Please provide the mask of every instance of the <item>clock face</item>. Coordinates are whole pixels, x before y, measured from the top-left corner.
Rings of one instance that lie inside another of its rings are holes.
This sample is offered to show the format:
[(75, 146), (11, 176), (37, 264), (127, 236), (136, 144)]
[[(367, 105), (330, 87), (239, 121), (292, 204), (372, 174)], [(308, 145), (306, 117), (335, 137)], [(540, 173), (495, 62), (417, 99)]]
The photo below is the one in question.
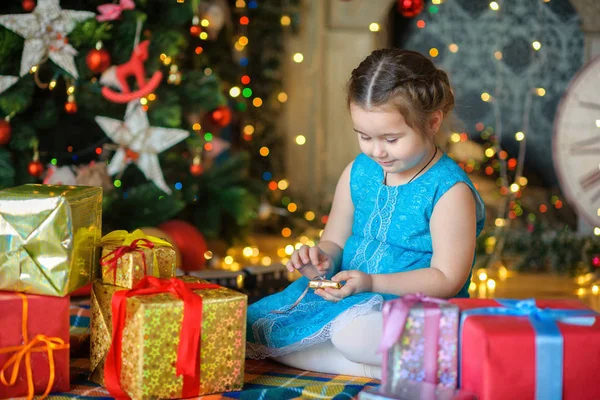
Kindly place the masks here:
[(563, 191), (569, 200), (577, 209), (580, 215), (594, 227), (600, 227), (600, 57), (592, 61), (579, 72), (569, 86), (559, 106), (554, 125), (553, 150), (554, 165)]

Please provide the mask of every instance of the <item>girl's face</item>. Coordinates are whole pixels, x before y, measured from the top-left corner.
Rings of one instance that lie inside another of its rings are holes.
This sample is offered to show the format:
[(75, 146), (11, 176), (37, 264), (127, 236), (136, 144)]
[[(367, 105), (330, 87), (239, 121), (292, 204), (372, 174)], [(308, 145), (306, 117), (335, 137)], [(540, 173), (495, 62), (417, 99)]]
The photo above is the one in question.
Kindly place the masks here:
[(360, 148), (362, 152), (381, 165), (384, 171), (392, 174), (406, 171), (417, 166), (432, 149), (432, 140), (408, 126), (400, 112), (391, 107), (377, 107), (367, 111), (356, 104), (350, 104), (350, 111), (354, 126), (354, 130), (357, 134)]

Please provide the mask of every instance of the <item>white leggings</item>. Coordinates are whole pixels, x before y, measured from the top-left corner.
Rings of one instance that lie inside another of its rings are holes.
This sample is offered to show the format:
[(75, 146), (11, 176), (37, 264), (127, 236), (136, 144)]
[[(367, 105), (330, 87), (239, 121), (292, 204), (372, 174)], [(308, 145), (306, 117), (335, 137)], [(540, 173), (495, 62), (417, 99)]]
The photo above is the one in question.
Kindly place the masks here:
[(274, 358), (277, 362), (296, 368), (324, 373), (358, 376), (380, 379), (381, 375), (381, 354), (376, 352), (382, 335), (382, 312), (377, 312), (358, 317), (344, 327), (333, 334), (331, 340), (309, 347), (309, 348)]

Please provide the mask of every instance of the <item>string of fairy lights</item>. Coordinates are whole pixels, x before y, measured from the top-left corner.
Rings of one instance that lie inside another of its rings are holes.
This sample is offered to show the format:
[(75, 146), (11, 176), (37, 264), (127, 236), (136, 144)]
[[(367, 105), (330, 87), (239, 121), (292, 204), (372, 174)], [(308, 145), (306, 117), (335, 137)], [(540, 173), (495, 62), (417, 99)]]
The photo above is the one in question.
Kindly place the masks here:
[[(245, 12), (246, 8), (257, 8), (257, 1), (237, 0), (235, 4), (238, 11), (239, 35), (234, 41), (234, 49), (244, 55), (240, 57), (240, 65), (245, 68), (248, 64), (245, 56), (249, 42), (247, 33), (251, 21)], [(254, 97), (250, 85), (251, 79), (250, 75), (245, 74), (240, 78), (241, 86), (232, 86), (229, 90), (229, 95), (234, 99), (241, 96), (251, 101), (252, 105), (257, 108), (263, 106), (263, 99), (259, 97)], [(305, 220), (311, 222), (317, 220), (317, 212), (310, 210), (302, 210), (300, 205), (284, 194), (281, 198), (281, 203), (289, 213), (301, 213)], [(271, 171), (263, 171), (262, 179), (268, 182), (267, 186), (270, 191), (279, 191), (283, 192), (289, 189), (290, 182), (285, 178), (276, 180)], [(291, 25), (293, 20), (289, 14), (289, 5), (287, 0), (282, 0), (280, 23), (283, 35)], [(252, 123), (247, 123), (243, 128), (243, 138), (247, 141), (254, 140), (256, 129)], [(269, 157), (272, 153), (272, 149), (267, 146), (261, 146), (258, 150), (261, 157)], [(284, 91), (280, 91), (277, 95), (277, 101), (284, 105), (288, 100), (288, 94)], [(307, 138), (303, 135), (296, 135), (294, 141), (297, 146), (305, 146)], [(281, 236), (285, 238), (291, 238), (293, 234), (291, 227), (282, 227)], [(294, 52), (291, 59), (296, 63), (302, 63), (304, 59), (302, 52)], [(279, 250), (280, 257), (285, 257), (285, 247)], [(321, 224), (326, 222), (327, 216), (323, 215), (320, 219)], [(309, 241), (302, 235), (299, 243)], [(290, 249), (289, 245), (286, 250), (291, 254)]]
[[(257, 1), (236, 0), (234, 10), (237, 33), (234, 37), (232, 46), (236, 53), (236, 58), (241, 68), (241, 75), (238, 82), (229, 87), (227, 92), (232, 99), (236, 99), (240, 102), (248, 102), (254, 107), (258, 108), (262, 106), (264, 101), (261, 97), (255, 95), (252, 89), (253, 78), (247, 73), (249, 46), (248, 30), (252, 23), (247, 10), (259, 7)], [(294, 250), (305, 244), (311, 246), (315, 246), (315, 239), (305, 235), (299, 235), (293, 244), (288, 243), (279, 246), (275, 254), (266, 255), (257, 247), (248, 246), (243, 248), (232, 247), (227, 250), (226, 256), (221, 258), (209, 250), (204, 255), (211, 266), (232, 271), (239, 271), (246, 263), (268, 266), (277, 261), (286, 264)], [(265, 170), (262, 175), (263, 180), (268, 182), (267, 186), (269, 190), (282, 192), (281, 203), (289, 214), (299, 213), (308, 222), (316, 221), (324, 224), (327, 220), (327, 215), (322, 215), (319, 219), (316, 212), (312, 210), (301, 210), (301, 207), (283, 192), (289, 191), (290, 182), (286, 179), (274, 179), (273, 173)], [(279, 22), (282, 29), (282, 35), (291, 26), (292, 20), (289, 14), (289, 5), (287, 0), (282, 0), (281, 15)], [(244, 140), (249, 142), (255, 139), (257, 130), (252, 121), (246, 121), (241, 133)], [(294, 233), (291, 228), (283, 226), (280, 232), (282, 238), (290, 240)], [(259, 156), (266, 157), (272, 156), (272, 149), (265, 145), (258, 148)], [(283, 90), (276, 94), (277, 101), (282, 104), (288, 102), (288, 94)], [(302, 52), (294, 52), (291, 57), (294, 63), (302, 63), (304, 59)], [(298, 134), (294, 139), (295, 144), (299, 146), (306, 144), (306, 137)], [(201, 126), (195, 125), (193, 130), (200, 130)], [(318, 230), (317, 236), (322, 235), (322, 230)], [(201, 26), (204, 20), (200, 20)], [(185, 0), (177, 0), (181, 2)]]

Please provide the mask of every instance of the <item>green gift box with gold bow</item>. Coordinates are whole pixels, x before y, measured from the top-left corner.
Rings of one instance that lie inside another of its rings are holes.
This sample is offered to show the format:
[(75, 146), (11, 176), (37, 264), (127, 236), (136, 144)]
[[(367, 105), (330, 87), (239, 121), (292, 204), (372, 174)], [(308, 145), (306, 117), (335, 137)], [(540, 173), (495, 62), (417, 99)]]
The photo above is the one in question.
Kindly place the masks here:
[(131, 289), (145, 276), (153, 276), (161, 278), (170, 278), (175, 276), (176, 270), (176, 253), (171, 244), (163, 239), (149, 235), (138, 229), (130, 233), (124, 230), (113, 231), (102, 238), (102, 257), (100, 262), (102, 270), (102, 282), (108, 284)]
[(98, 261), (101, 232), (102, 204), (102, 189), (97, 187), (29, 184), (6, 189), (0, 191), (0, 290), (55, 296), (64, 296), (90, 283)]

